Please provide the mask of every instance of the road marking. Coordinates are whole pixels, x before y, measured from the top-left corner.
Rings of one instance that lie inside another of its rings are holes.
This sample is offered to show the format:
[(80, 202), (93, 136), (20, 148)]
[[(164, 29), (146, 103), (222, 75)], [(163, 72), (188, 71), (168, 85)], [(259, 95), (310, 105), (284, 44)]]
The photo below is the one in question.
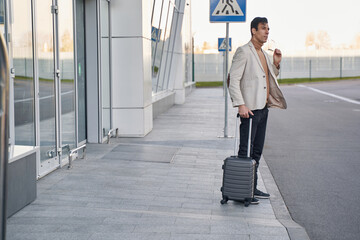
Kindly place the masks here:
[(345, 97), (339, 96), (334, 94), (319, 90), (318, 89), (303, 85), (297, 85), (297, 86), (306, 88), (319, 93), (329, 96), (351, 103), (360, 105), (360, 101), (353, 100)]
[[(34, 98), (25, 98), (27, 99), (23, 99), (15, 100), (14, 103), (16, 103), (25, 102), (34, 100)], [(55, 96), (53, 95), (47, 95), (49, 96), (40, 97), (39, 100), (42, 100), (52, 98)], [(75, 91), (73, 90), (70, 91), (61, 93), (62, 96), (73, 93)]]

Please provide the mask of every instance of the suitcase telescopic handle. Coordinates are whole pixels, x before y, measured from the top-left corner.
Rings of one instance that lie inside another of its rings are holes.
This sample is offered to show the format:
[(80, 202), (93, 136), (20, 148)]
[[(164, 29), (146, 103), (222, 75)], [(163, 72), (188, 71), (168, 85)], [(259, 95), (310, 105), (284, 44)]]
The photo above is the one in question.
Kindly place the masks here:
[[(254, 116), (250, 114), (249, 113), (249, 118), (253, 118)], [(240, 114), (238, 112), (237, 114), (237, 118), (240, 118)]]
[[(252, 124), (252, 120), (253, 116), (249, 114), (249, 129), (248, 142), (247, 147), (248, 145), (247, 152), (247, 157), (250, 157), (251, 143)], [(235, 138), (234, 151), (234, 155), (236, 155), (237, 139), (238, 139), (237, 136), (239, 133), (238, 126), (239, 128), (240, 122), (240, 115), (241, 114), (237, 113), (236, 129)], [(240, 139), (239, 140), (240, 142)]]

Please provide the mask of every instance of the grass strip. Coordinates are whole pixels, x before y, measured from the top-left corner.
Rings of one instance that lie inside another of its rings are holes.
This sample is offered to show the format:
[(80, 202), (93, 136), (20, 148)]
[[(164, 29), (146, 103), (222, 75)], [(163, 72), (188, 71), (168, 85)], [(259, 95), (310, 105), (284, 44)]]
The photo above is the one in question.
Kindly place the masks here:
[[(315, 82), (334, 81), (347, 80), (356, 79), (360, 79), (360, 76), (355, 76), (353, 77), (344, 77), (340, 79), (341, 78), (311, 78), (313, 79), (305, 78), (300, 78), (282, 79), (278, 79), (279, 84), (290, 84), (309, 83)], [(215, 81), (213, 82), (196, 82), (196, 87), (202, 88), (202, 87), (206, 88), (207, 87), (219, 87), (223, 86), (223, 82), (221, 81)]]
[[(16, 76), (15, 79), (16, 80), (28, 80), (33, 81), (33, 78), (31, 77), (20, 76)], [(39, 81), (44, 82), (54, 82), (54, 79), (39, 78)], [(71, 83), (75, 81), (72, 79), (61, 79), (61, 82), (64, 82)]]
[(208, 87), (219, 87), (223, 86), (223, 82), (221, 81), (215, 81), (211, 82), (196, 82), (196, 87), (201, 87), (199, 88), (203, 87), (205, 88)]
[(348, 77), (338, 78), (339, 77), (333, 78), (311, 78), (313, 79), (305, 78), (301, 78), (283, 79), (278, 79), (279, 84), (290, 84), (307, 83), (317, 82), (334, 81), (348, 80), (355, 79), (360, 79), (360, 76), (356, 76), (352, 77)]

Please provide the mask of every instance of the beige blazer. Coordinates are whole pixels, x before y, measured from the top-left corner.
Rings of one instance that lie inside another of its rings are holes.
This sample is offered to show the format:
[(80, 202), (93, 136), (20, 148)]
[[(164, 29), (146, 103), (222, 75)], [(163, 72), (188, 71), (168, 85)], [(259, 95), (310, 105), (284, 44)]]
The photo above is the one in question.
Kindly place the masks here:
[(266, 106), (276, 108), (286, 109), (287, 105), (283, 95), (278, 85), (277, 78), (279, 71), (272, 62), (268, 54), (262, 50), (266, 59), (269, 71), (269, 80), (270, 86), (269, 95), (269, 99), (267, 99), (266, 79), (265, 72), (260, 61), (260, 59), (252, 42), (251, 41), (243, 46), (238, 48), (233, 58), (231, 67), (229, 73), (229, 91), (233, 106), (234, 108), (244, 104), (251, 110), (262, 109)]

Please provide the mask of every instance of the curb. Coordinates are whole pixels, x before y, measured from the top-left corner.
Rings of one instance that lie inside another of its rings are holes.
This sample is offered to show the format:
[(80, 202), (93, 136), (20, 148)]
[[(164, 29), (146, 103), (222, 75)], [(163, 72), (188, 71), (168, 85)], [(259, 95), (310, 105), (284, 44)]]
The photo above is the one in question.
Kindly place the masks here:
[(274, 179), (266, 162), (263, 156), (262, 158), (263, 160), (259, 166), (262, 178), (266, 188), (269, 193), (271, 194), (270, 201), (276, 217), (279, 222), (285, 227), (291, 240), (310, 240), (310, 239), (304, 227), (303, 227), (294, 221), (291, 216)]

